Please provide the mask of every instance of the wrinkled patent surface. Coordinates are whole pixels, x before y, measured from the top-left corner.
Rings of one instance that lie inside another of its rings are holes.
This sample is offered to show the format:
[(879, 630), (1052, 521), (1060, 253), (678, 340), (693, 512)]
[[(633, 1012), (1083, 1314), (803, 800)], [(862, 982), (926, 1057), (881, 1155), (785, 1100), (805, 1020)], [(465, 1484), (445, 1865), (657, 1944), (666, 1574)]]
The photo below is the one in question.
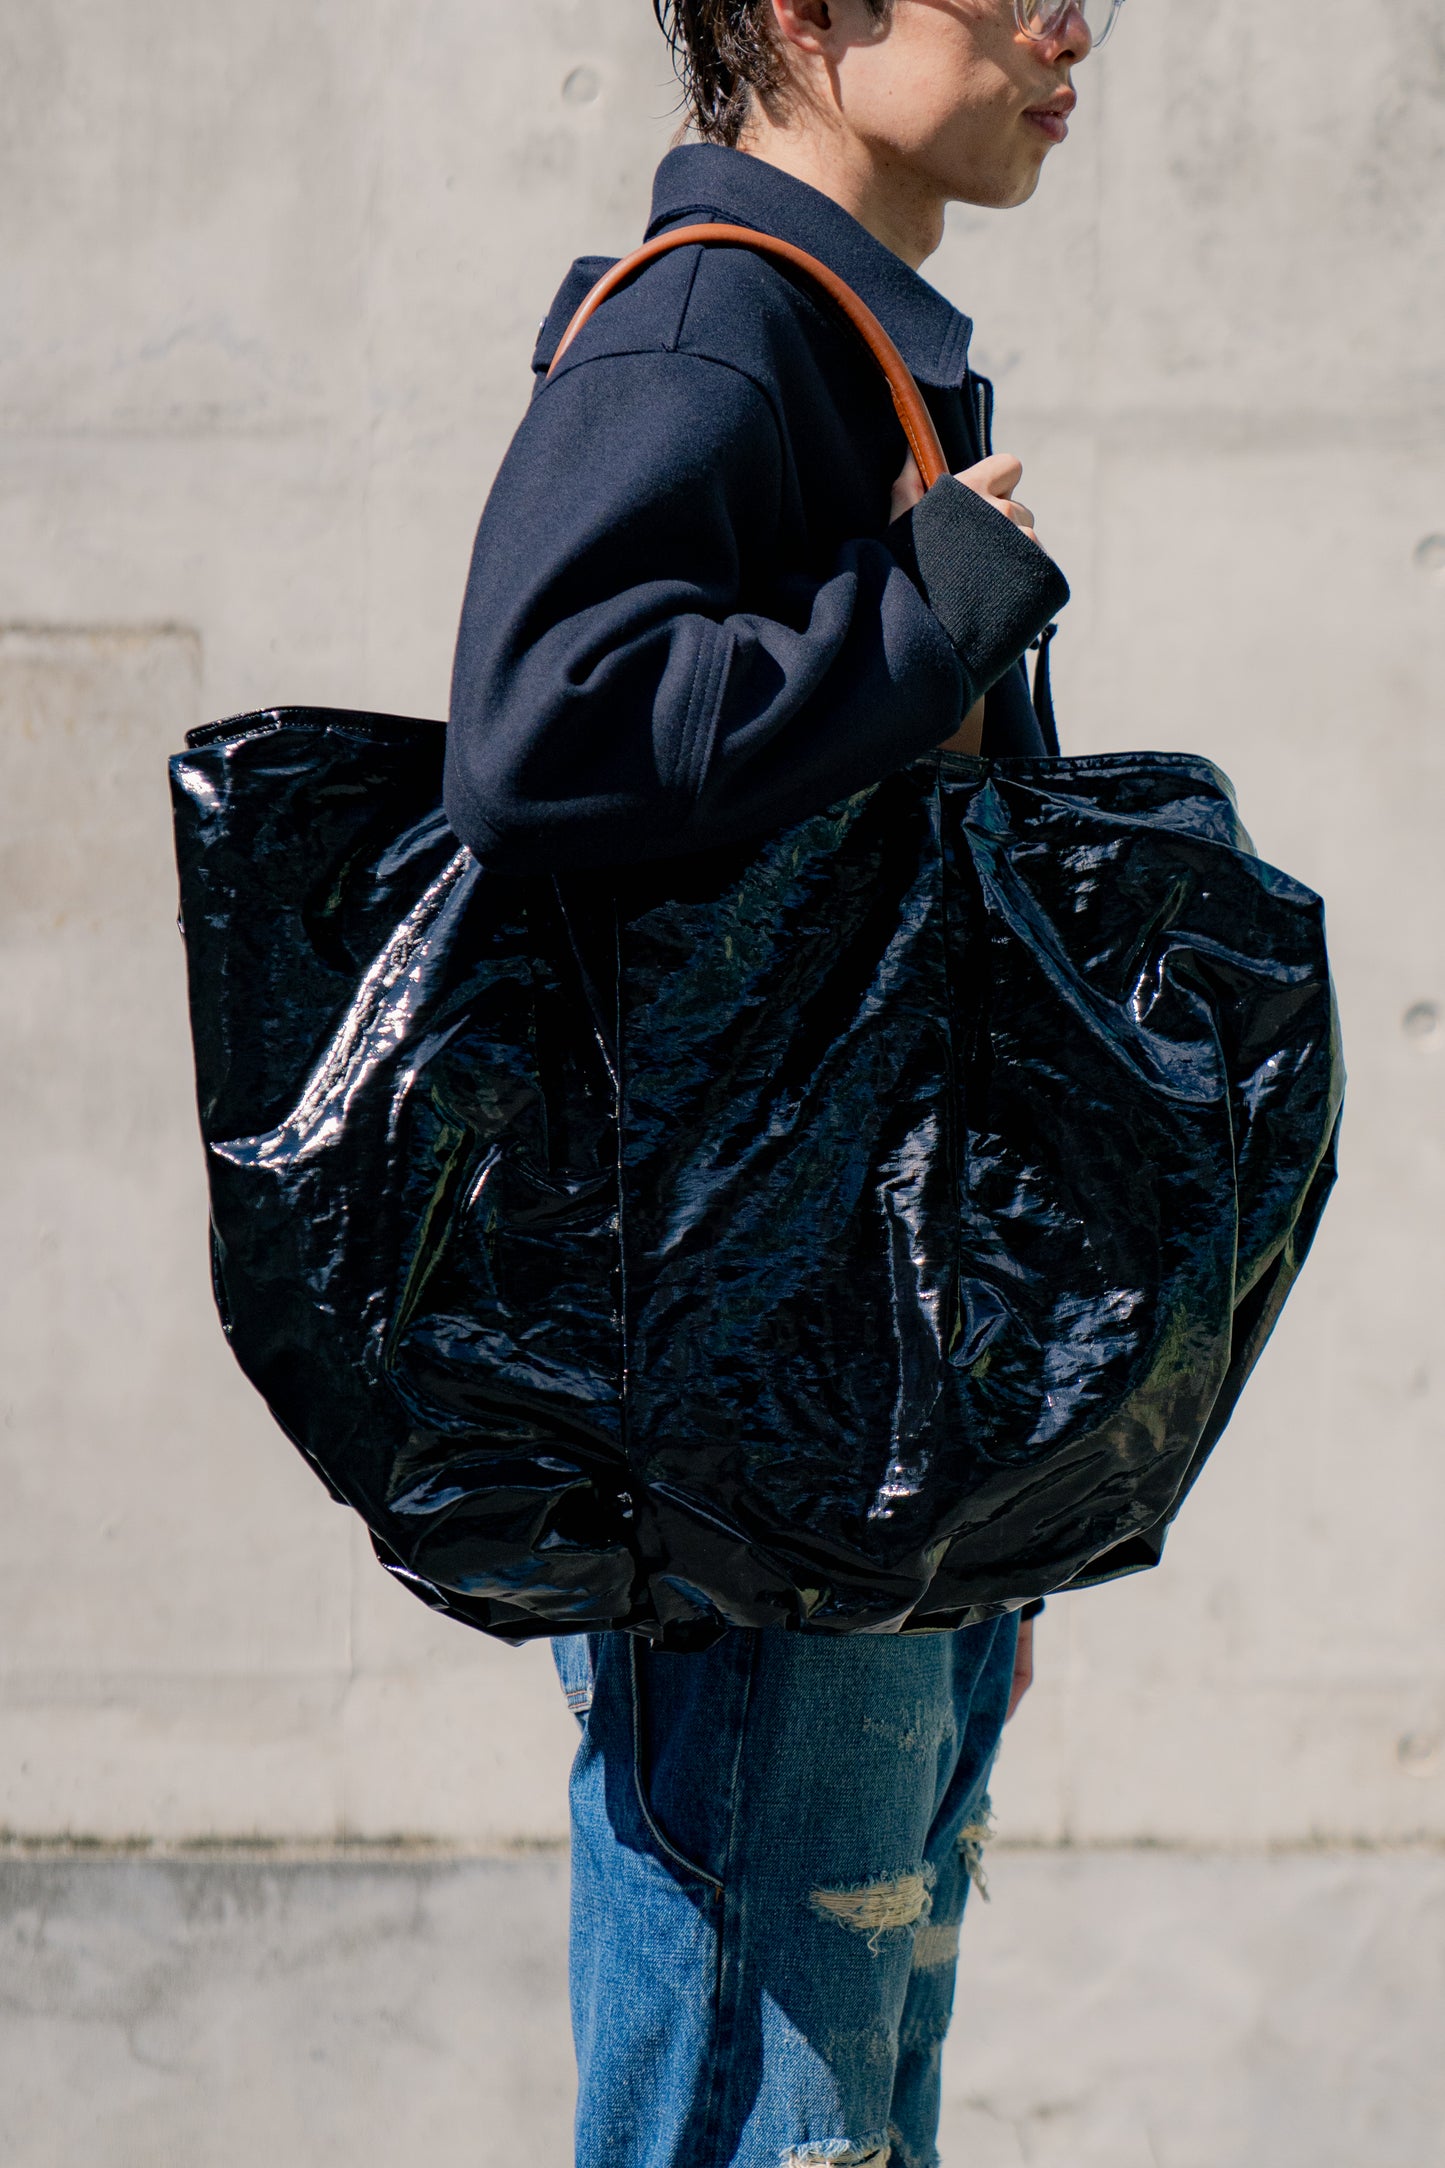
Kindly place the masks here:
[(382, 1560), (426, 1600), (504, 1638), (625, 1626), (682, 1647), (733, 1624), (881, 1631), (962, 1625), (1041, 1594), (1157, 1563), (1167, 1526), (1223, 1427), (1299, 1270), (1331, 1185), (1343, 1076), (1318, 898), (1256, 858), (1219, 771), (1190, 756), (924, 761), (759, 845), (559, 884), (485, 877), (440, 813), (442, 726), (327, 711), (282, 710), (197, 732), (172, 770), (218, 1301), (234, 1352), (292, 1439), (370, 1526)]

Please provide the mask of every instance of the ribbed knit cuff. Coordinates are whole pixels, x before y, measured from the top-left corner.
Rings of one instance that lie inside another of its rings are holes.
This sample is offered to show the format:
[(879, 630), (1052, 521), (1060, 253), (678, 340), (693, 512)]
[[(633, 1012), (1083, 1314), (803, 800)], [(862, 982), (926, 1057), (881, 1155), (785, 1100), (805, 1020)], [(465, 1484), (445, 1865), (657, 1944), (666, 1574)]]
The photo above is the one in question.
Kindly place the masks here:
[(1027, 649), (1069, 599), (1070, 589), (1062, 573), (1043, 548), (977, 493), (948, 476), (936, 484), (913, 510), (891, 525), (884, 539), (941, 623), (969, 680), (966, 708), (998, 680)]

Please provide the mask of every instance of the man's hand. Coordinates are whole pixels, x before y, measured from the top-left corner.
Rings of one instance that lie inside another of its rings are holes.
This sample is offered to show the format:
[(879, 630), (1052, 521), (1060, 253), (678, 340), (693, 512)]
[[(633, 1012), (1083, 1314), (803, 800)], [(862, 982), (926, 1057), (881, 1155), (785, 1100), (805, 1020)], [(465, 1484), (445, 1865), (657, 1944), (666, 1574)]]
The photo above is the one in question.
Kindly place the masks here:
[(1033, 1681), (1034, 1671), (1033, 1645), (1035, 1620), (1031, 1618), (1020, 1622), (1009, 1704), (1005, 1721), (1011, 1720)]
[[(1013, 497), (1022, 477), (1022, 463), (1011, 455), (996, 453), (953, 477), (962, 485), (974, 491), (1037, 541), (1032, 511)], [(926, 493), (911, 451), (892, 489), (890, 519), (898, 519), (916, 506)]]
[[(1011, 455), (997, 453), (953, 477), (980, 496), (1037, 542), (1032, 512), (1012, 496), (1023, 476), (1022, 463)], [(890, 519), (899, 519), (921, 502), (926, 494), (915, 459), (910, 452), (892, 489)], [(957, 731), (938, 748), (976, 757), (981, 748), (985, 709), (981, 699), (967, 713)]]
[(960, 483), (982, 497), (1034, 540), (1039, 539), (1034, 530), (1034, 515), (1029, 508), (1016, 500), (1014, 493), (1023, 477), (1022, 463), (1012, 455), (997, 453), (955, 476)]

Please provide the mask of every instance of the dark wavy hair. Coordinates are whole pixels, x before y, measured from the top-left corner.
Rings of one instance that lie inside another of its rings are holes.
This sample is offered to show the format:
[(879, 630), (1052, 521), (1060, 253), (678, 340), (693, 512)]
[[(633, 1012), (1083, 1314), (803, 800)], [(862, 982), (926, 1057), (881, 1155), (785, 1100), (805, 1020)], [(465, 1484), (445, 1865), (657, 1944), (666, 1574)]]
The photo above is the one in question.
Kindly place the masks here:
[[(735, 147), (754, 96), (765, 100), (778, 92), (784, 82), (784, 68), (772, 27), (772, 0), (653, 0), (655, 15), (669, 44), (682, 90), (687, 122), (703, 140)], [(871, 14), (880, 18), (887, 13), (892, 0), (866, 0)]]

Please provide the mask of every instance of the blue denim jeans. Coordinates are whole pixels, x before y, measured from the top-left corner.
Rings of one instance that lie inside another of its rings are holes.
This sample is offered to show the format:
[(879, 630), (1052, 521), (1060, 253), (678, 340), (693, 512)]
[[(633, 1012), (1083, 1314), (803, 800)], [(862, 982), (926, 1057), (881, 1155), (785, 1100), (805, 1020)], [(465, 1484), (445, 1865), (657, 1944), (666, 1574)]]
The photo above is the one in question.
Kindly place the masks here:
[(572, 1775), (572, 2008), (579, 2072), (577, 2168), (934, 2168), (941, 2053), (951, 2011), (960, 1922), (987, 1828), (987, 1785), (1007, 1706), (1018, 1627), (1013, 1617), (951, 1634), (833, 1638), (735, 1630), (705, 1654), (662, 1655), (624, 1634), (557, 1640), (558, 1674), (584, 1732)]

